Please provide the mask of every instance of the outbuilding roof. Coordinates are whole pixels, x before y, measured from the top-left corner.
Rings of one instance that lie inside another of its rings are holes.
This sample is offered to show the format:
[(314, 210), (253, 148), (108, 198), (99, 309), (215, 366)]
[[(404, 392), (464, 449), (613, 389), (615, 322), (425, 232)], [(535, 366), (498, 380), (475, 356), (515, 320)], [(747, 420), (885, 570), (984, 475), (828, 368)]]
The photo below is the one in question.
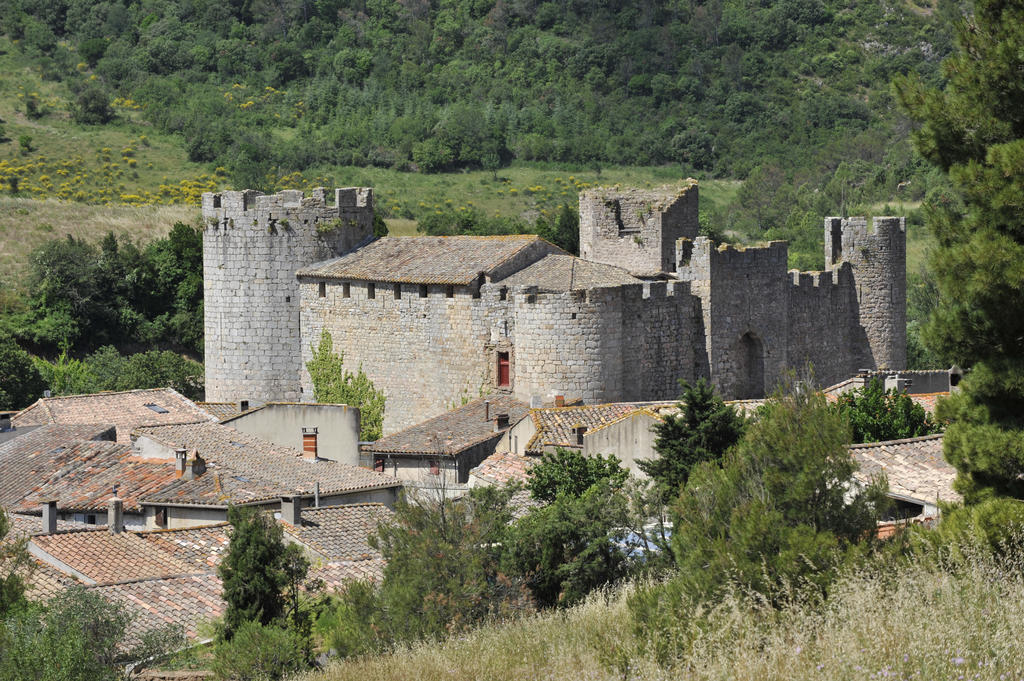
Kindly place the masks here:
[(302, 509), (302, 526), (298, 527), (282, 523), (285, 532), (329, 561), (345, 561), (380, 560), (382, 554), (368, 544), (368, 536), (375, 532), (381, 523), (389, 521), (393, 516), (393, 512), (383, 504), (373, 503), (365, 503)]
[(663, 408), (672, 409), (679, 403), (675, 401), (661, 401), (657, 402), (628, 402), (532, 409), (529, 414), (533, 421), (536, 430), (524, 450), (530, 454), (541, 454), (545, 447), (565, 447), (580, 448), (574, 430), (581, 425), (588, 432), (611, 423), (634, 411), (646, 410), (657, 416), (656, 411)]
[(109, 423), (117, 426), (117, 441), (128, 443), (132, 429), (145, 425), (180, 423), (213, 422), (217, 420), (214, 416), (198, 407), (190, 400), (171, 388), (161, 388), (42, 398), (12, 417), (12, 425), (79, 424)]
[(933, 504), (938, 501), (957, 502), (963, 499), (952, 487), (957, 472), (943, 457), (943, 434), (882, 442), (851, 445), (850, 450), (860, 467), (856, 477), (865, 482), (878, 473), (886, 473), (891, 494), (905, 499)]
[(431, 236), (383, 237), (342, 257), (314, 264), (297, 271), (298, 277), (433, 284), (469, 285), (481, 274), (490, 275), (501, 266), (530, 247), (538, 248), (538, 258), (545, 252), (565, 253), (555, 246), (534, 235), (502, 235), (498, 236)]
[(619, 286), (627, 284), (639, 284), (643, 281), (633, 276), (627, 271), (615, 266), (588, 261), (568, 254), (550, 254), (499, 282), (508, 286), (536, 286), (539, 292), (562, 292), (584, 289)]

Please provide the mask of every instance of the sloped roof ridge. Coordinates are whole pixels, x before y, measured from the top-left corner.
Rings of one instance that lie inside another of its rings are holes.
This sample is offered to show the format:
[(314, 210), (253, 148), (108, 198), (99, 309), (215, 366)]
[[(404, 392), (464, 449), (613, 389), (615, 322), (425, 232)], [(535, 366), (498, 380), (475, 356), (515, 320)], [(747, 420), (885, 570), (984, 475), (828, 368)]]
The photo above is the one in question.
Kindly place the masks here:
[(213, 576), (218, 576), (216, 571), (205, 571), (203, 572), (192, 572), (179, 574), (155, 576), (105, 582), (97, 582), (93, 584), (82, 585), (87, 589), (93, 589), (101, 587), (107, 587), (159, 581), (165, 581)]
[(907, 444), (944, 438), (944, 433), (938, 433), (921, 436), (893, 440), (872, 442), (868, 443), (857, 443), (849, 445), (850, 449), (876, 448), (886, 446)]
[(302, 507), (301, 512), (312, 511), (329, 510), (341, 508), (366, 507), (373, 507), (388, 508), (383, 502), (354, 502), (356, 503), (344, 504), (335, 504), (327, 506), (316, 506)]

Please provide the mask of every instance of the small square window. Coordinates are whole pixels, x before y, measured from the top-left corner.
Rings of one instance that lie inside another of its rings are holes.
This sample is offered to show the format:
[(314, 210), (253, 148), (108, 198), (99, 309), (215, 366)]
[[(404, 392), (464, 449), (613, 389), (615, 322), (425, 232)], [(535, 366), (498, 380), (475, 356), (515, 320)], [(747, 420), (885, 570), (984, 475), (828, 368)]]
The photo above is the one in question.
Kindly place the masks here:
[(451, 285), (447, 286), (446, 287), (445, 292), (446, 298), (454, 298), (455, 291), (455, 287)]
[(501, 287), (499, 291), (499, 300), (502, 301), (506, 301), (507, 299), (508, 290), (507, 287)]
[(385, 461), (382, 457), (374, 460), (373, 470), (377, 472), (383, 473), (385, 469)]
[(342, 285), (342, 298), (351, 298), (351, 286), (349, 282), (344, 282)]
[(375, 283), (367, 283), (367, 299), (375, 299)]
[(318, 286), (318, 297), (322, 298), (326, 297), (326, 282), (320, 282)]
[(435, 459), (428, 460), (429, 473), (432, 475), (439, 475), (440, 471), (439, 461)]
[(166, 414), (170, 412), (163, 407), (159, 405), (151, 403), (144, 404), (144, 406), (153, 411), (159, 414)]
[(428, 286), (424, 284), (419, 286), (419, 297), (424, 298), (428, 297)]
[(286, 296), (285, 298), (285, 302), (288, 303), (290, 303), (291, 298), (290, 296)]
[(401, 299), (402, 295), (401, 284), (396, 282), (394, 285), (394, 298), (397, 300)]

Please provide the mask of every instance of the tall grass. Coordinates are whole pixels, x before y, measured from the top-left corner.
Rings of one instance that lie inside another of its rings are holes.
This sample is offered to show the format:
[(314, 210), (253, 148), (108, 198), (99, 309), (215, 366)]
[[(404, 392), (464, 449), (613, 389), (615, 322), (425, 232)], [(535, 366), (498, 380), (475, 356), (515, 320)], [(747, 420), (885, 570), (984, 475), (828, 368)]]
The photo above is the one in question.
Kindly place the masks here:
[(440, 643), (417, 644), (382, 656), (342, 662), (324, 672), (302, 678), (330, 681), (452, 680), (605, 679), (715, 679), (739, 681), (873, 679), (929, 679), (1013, 681), (1024, 679), (1024, 564), (1020, 559), (1001, 564), (981, 553), (953, 566), (932, 560), (917, 560), (892, 568), (867, 568), (842, 576), (825, 603), (797, 602), (780, 611), (768, 609), (741, 594), (732, 594), (704, 616), (702, 627), (691, 626), (682, 612), (675, 635), (691, 641), (686, 654), (668, 667), (658, 667), (635, 639), (626, 599), (632, 587), (594, 596), (582, 605), (564, 612), (549, 612), (512, 622), (485, 627), (463, 637)]

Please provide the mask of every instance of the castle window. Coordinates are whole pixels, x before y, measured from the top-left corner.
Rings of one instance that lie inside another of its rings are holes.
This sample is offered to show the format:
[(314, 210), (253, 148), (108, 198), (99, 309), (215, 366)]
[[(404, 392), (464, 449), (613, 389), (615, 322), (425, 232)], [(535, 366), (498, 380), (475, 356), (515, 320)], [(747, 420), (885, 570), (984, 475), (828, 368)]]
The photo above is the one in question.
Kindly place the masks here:
[(400, 283), (394, 283), (394, 298), (397, 300), (401, 299), (402, 296), (401, 285)]
[(322, 298), (326, 297), (326, 282), (320, 282), (318, 286), (318, 297)]
[(221, 208), (221, 197), (219, 194), (215, 194), (213, 198), (213, 208)]
[(507, 287), (501, 287), (499, 291), (499, 301), (503, 301), (507, 300), (507, 294), (508, 292)]
[(285, 300), (286, 303), (290, 303), (291, 299), (291, 297), (286, 295)]
[(498, 387), (510, 387), (510, 356), (508, 352), (497, 352), (497, 383)]
[(367, 299), (375, 299), (375, 283), (371, 283), (367, 283)]
[(455, 287), (451, 285), (447, 286), (446, 287), (445, 292), (446, 298), (454, 298)]
[(428, 286), (424, 284), (419, 285), (419, 297), (424, 298), (428, 297)]
[(382, 458), (377, 458), (374, 462), (373, 470), (380, 473), (383, 473), (385, 469), (385, 460)]
[(440, 471), (439, 461), (435, 459), (430, 459), (432, 460), (428, 460), (429, 473), (432, 475), (439, 475)]
[(351, 286), (349, 282), (344, 282), (342, 286), (342, 298), (351, 298)]
[(477, 299), (481, 298), (481, 291), (482, 287), (486, 282), (485, 275), (481, 272), (477, 278), (476, 284), (473, 288), (472, 293), (472, 298)]

